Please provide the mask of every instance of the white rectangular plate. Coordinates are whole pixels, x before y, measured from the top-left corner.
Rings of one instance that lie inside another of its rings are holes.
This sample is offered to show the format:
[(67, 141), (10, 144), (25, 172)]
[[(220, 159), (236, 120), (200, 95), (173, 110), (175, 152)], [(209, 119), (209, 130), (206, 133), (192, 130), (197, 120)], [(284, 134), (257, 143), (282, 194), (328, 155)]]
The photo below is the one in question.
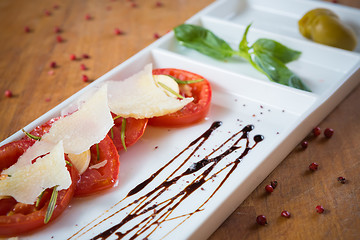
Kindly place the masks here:
[[(211, 30), (236, 48), (247, 25), (253, 22), (247, 38), (251, 43), (260, 37), (273, 39), (302, 52), (301, 59), (287, 65), (312, 89), (311, 93), (270, 82), (246, 62), (240, 59), (233, 59), (227, 62), (220, 62), (179, 45), (171, 32), (143, 50), (26, 127), (25, 130), (30, 130), (59, 114), (61, 110), (95, 85), (111, 79), (123, 79), (139, 71), (149, 62), (156, 68), (178, 68), (194, 72), (203, 76), (211, 82), (213, 89), (213, 98), (209, 117), (204, 121), (189, 127), (174, 129), (148, 127), (139, 142), (120, 155), (121, 165), (118, 186), (98, 196), (72, 200), (70, 207), (51, 225), (23, 239), (104, 239), (105, 233), (111, 233), (107, 239), (128, 239), (132, 237), (154, 239), (206, 239), (286, 156), (314, 126), (322, 120), (360, 81), (360, 54), (317, 44), (304, 39), (297, 31), (297, 20), (308, 10), (318, 7), (329, 7), (359, 30), (360, 26), (359, 10), (312, 1), (264, 0), (223, 0), (217, 1), (194, 16), (187, 22), (201, 25)], [(222, 125), (212, 131), (211, 135), (198, 139), (215, 121), (221, 121)], [(22, 133), (20, 131), (1, 143), (1, 145), (19, 138)], [(129, 192), (140, 184), (137, 192), (128, 196)], [(245, 134), (248, 125), (254, 126), (252, 130)], [(148, 186), (140, 183), (150, 178)], [(205, 163), (201, 169), (197, 162)], [(261, 135), (264, 139), (256, 144)], [(203, 140), (203, 145), (196, 148)]]

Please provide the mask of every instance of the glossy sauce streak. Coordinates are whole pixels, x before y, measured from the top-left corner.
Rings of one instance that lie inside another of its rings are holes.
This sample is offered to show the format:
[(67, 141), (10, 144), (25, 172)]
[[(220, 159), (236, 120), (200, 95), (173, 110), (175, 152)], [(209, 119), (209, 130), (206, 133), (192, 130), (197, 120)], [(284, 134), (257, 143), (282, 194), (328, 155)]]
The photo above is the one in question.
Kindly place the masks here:
[[(224, 184), (235, 170), (244, 157), (260, 142), (264, 139), (262, 135), (255, 135), (251, 147), (250, 144), (249, 133), (254, 129), (254, 125), (248, 125), (225, 140), (215, 149), (211, 149), (201, 148), (209, 139), (213, 132), (221, 126), (223, 122), (217, 121), (212, 124), (210, 128), (199, 137), (190, 143), (187, 147), (148, 178), (131, 190), (124, 199), (111, 208), (121, 204), (125, 199), (136, 198), (103, 219), (98, 223), (85, 230), (86, 226), (70, 238), (78, 237), (90, 231), (99, 231), (98, 226), (106, 221), (112, 220), (112, 226), (91, 239), (95, 240), (100, 239), (104, 240), (110, 237), (120, 239), (124, 238), (129, 239), (135, 239), (138, 237), (145, 239), (151, 238), (154, 233), (164, 222), (177, 221), (177, 223), (161, 238), (165, 237), (193, 215), (203, 210), (206, 204)], [(189, 212), (179, 214), (173, 212), (190, 196), (197, 191), (204, 191), (204, 183), (218, 184), (207, 189), (211, 192), (200, 204)], [(187, 154), (174, 171), (169, 174), (163, 182), (156, 186), (151, 190), (140, 194), (148, 185), (176, 160), (185, 154)], [(192, 180), (187, 180), (185, 186), (178, 189), (168, 197), (167, 196), (171, 187), (176, 185), (182, 179), (192, 177)], [(200, 150), (204, 150), (211, 151), (207, 155), (200, 160), (191, 164), (189, 163)], [(220, 168), (214, 169), (221, 161), (231, 155), (236, 155), (231, 160)], [(115, 221), (116, 215), (125, 213), (125, 217)], [(221, 178), (215, 183), (215, 178)]]

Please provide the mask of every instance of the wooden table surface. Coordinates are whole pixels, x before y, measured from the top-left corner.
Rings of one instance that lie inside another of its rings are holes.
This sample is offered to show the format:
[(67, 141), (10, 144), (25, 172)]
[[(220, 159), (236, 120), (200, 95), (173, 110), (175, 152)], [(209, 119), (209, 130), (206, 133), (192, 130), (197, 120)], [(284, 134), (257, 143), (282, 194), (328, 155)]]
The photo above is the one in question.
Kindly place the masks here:
[[(0, 93), (0, 140), (4, 139), (45, 113), (88, 84), (82, 81), (82, 75), (86, 74), (91, 81), (96, 79), (156, 40), (157, 35), (161, 36), (212, 2), (212, 0), (136, 0), (132, 1), (118, 0), (75, 0), (48, 1), (40, 0), (1, 0), (0, 5)], [(360, 239), (360, 106), (360, 85), (349, 96), (334, 109), (319, 125), (322, 129), (329, 127), (335, 130), (334, 136), (326, 141), (323, 136), (309, 139), (309, 147), (305, 150), (295, 148), (286, 158), (252, 193), (213, 234), (210, 240), (225, 239)], [(275, 179), (280, 183), (272, 194), (267, 194), (263, 188)], [(265, 227), (255, 224), (255, 217), (260, 214), (266, 215), (268, 223)], [(312, 161), (320, 164), (319, 170), (310, 174), (307, 167)], [(338, 2), (360, 8), (360, 1), (345, 0)], [(280, 216), (281, 210), (287, 210), (293, 215), (288, 219)], [(318, 204), (326, 208), (323, 214), (316, 213), (315, 208)], [(340, 175), (348, 179), (345, 185), (336, 180)], [(3, 95), (6, 90), (11, 90), (14, 97), (8, 98)], [(124, 33), (119, 35), (115, 34), (116, 27)], [(50, 68), (51, 62), (56, 62), (57, 68)], [(74, 61), (70, 60), (71, 53), (78, 58)], [(81, 64), (86, 65), (86, 70), (81, 70)], [(91, 58), (84, 58), (82, 54), (87, 54)], [(62, 42), (58, 41), (57, 36), (61, 36)]]

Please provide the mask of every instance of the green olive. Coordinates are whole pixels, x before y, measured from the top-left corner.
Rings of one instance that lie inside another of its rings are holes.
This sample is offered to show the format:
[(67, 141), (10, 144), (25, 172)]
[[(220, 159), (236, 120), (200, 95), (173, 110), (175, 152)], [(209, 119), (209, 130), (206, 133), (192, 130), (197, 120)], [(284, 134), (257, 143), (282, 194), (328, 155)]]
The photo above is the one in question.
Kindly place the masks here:
[(298, 22), (299, 28), (300, 33), (305, 37), (319, 43), (343, 49), (350, 50), (354, 50), (357, 44), (357, 39), (355, 34), (353, 30), (342, 22), (336, 14), (330, 10), (322, 8), (318, 8), (310, 11), (305, 14)]

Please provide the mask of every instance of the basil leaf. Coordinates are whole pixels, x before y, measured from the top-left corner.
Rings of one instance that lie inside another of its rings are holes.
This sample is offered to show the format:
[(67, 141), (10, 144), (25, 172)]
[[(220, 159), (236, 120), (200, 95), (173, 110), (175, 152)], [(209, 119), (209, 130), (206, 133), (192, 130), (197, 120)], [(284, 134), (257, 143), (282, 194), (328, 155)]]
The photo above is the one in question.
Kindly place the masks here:
[(285, 85), (307, 91), (311, 91), (301, 80), (301, 79), (290, 70), (289, 70), (283, 62), (269, 54), (254, 51), (253, 55), (253, 59), (256, 64), (263, 70), (270, 80)]
[(224, 60), (230, 57), (234, 54), (234, 50), (222, 39), (218, 37), (210, 31), (200, 26), (193, 25), (189, 24), (183, 24), (174, 28), (175, 36), (180, 43), (186, 47), (194, 49), (205, 55), (215, 58), (219, 60)]
[(300, 57), (301, 53), (301, 52), (291, 49), (274, 40), (262, 38), (263, 39), (258, 39), (252, 46), (255, 52), (260, 53), (265, 53), (272, 56), (273, 57), (278, 59), (284, 63), (286, 64), (287, 63), (296, 60)]

